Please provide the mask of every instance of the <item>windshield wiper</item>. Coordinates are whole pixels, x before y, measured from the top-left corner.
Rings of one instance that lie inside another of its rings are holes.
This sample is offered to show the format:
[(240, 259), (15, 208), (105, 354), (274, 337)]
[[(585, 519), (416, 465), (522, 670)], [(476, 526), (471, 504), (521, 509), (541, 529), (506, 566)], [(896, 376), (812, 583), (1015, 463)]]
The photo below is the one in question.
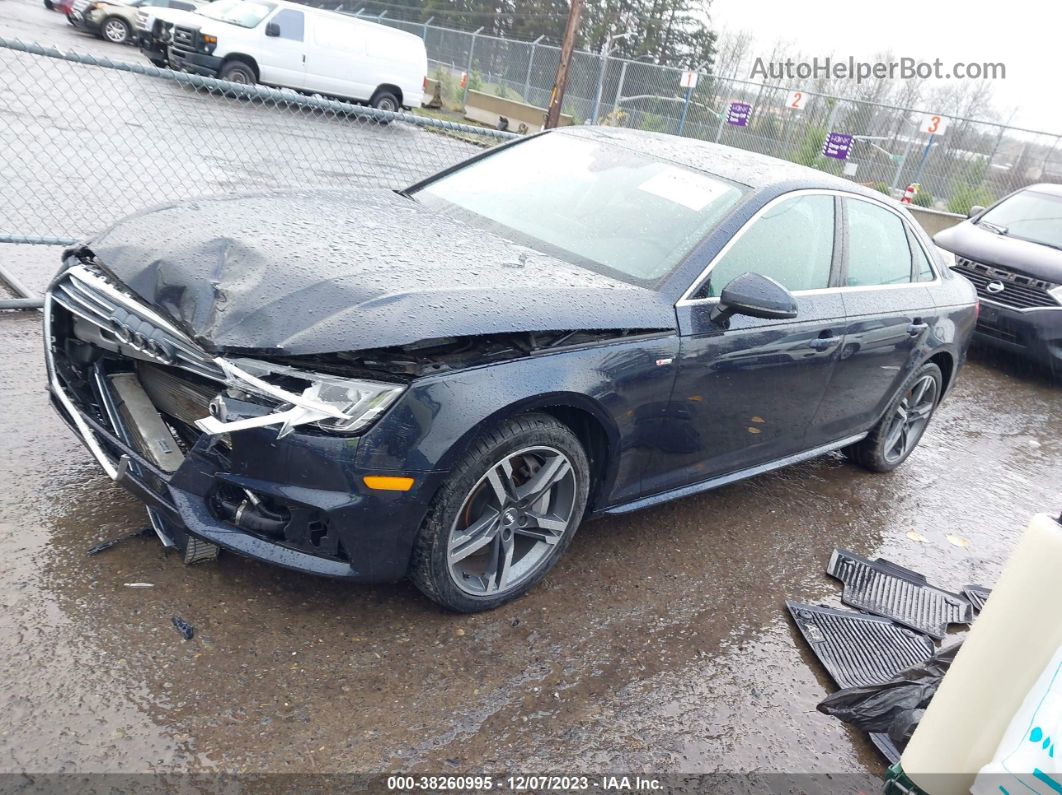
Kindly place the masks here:
[(1007, 227), (1006, 227), (983, 220), (977, 222), (977, 225), (984, 227), (998, 235), (1007, 235)]

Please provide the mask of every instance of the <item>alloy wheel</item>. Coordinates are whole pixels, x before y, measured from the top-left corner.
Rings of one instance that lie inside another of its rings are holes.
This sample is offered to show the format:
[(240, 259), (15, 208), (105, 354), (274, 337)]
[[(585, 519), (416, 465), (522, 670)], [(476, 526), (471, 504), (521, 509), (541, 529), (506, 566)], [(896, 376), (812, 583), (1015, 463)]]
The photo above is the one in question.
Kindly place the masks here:
[(936, 403), (939, 386), (937, 380), (931, 375), (927, 374), (913, 383), (897, 406), (887, 430), (883, 448), (883, 454), (886, 461), (890, 463), (900, 460), (907, 456), (917, 444), (927, 425)]
[(128, 36), (127, 28), (120, 20), (112, 19), (106, 22), (103, 28), (104, 35), (107, 40), (113, 43), (120, 44), (125, 43)]
[(553, 447), (535, 446), (512, 453), (496, 463), (480, 478), (467, 495), (450, 530), (447, 549), (448, 570), (455, 585), (464, 592), (477, 596), (492, 596), (518, 588), (544, 565), (571, 525), (577, 492), (575, 472), (568, 456)]

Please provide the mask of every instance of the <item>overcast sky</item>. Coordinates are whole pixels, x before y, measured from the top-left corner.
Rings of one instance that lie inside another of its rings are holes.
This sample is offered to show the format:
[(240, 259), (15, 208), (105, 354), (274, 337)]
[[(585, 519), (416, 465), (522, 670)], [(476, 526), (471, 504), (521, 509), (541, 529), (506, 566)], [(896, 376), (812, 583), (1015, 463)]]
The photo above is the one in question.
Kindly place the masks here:
[(833, 4), (820, 0), (712, 0), (711, 17), (716, 29), (745, 29), (756, 37), (750, 55), (769, 58), (774, 41), (791, 41), (795, 49), (806, 54), (871, 60), (874, 53), (889, 49), (896, 55), (930, 61), (939, 57), (948, 69), (953, 62), (1004, 62), (1007, 79), (995, 80), (995, 105), (1005, 120), (1014, 112), (1013, 124), (1062, 134), (1062, 0), (923, 0), (889, 3), (854, 0)]

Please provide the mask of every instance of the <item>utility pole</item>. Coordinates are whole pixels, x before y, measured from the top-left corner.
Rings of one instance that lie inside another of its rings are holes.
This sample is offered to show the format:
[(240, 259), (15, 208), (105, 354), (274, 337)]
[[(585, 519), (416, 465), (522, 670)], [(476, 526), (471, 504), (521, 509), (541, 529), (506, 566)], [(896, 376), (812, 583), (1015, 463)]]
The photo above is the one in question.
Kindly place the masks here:
[(555, 128), (559, 122), (562, 103), (566, 87), (570, 62), (582, 10), (583, 0), (570, 0), (570, 9), (561, 48), (560, 59), (557, 70), (544, 125), (546, 129)]

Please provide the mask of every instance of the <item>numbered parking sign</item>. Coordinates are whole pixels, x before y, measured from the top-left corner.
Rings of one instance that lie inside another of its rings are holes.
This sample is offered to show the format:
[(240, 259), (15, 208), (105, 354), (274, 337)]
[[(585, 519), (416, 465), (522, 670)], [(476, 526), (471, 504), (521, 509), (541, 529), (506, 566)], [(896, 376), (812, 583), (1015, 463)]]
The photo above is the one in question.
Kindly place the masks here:
[(808, 96), (806, 93), (801, 90), (792, 90), (787, 93), (785, 103), (785, 107), (796, 110), (800, 110), (804, 108), (806, 104)]
[(681, 73), (680, 82), (680, 87), (685, 88), (696, 88), (698, 80), (698, 73), (694, 71), (685, 71)]
[(946, 130), (948, 122), (947, 118), (938, 114), (927, 114), (922, 117), (920, 131), (926, 133), (933, 135), (943, 135)]

